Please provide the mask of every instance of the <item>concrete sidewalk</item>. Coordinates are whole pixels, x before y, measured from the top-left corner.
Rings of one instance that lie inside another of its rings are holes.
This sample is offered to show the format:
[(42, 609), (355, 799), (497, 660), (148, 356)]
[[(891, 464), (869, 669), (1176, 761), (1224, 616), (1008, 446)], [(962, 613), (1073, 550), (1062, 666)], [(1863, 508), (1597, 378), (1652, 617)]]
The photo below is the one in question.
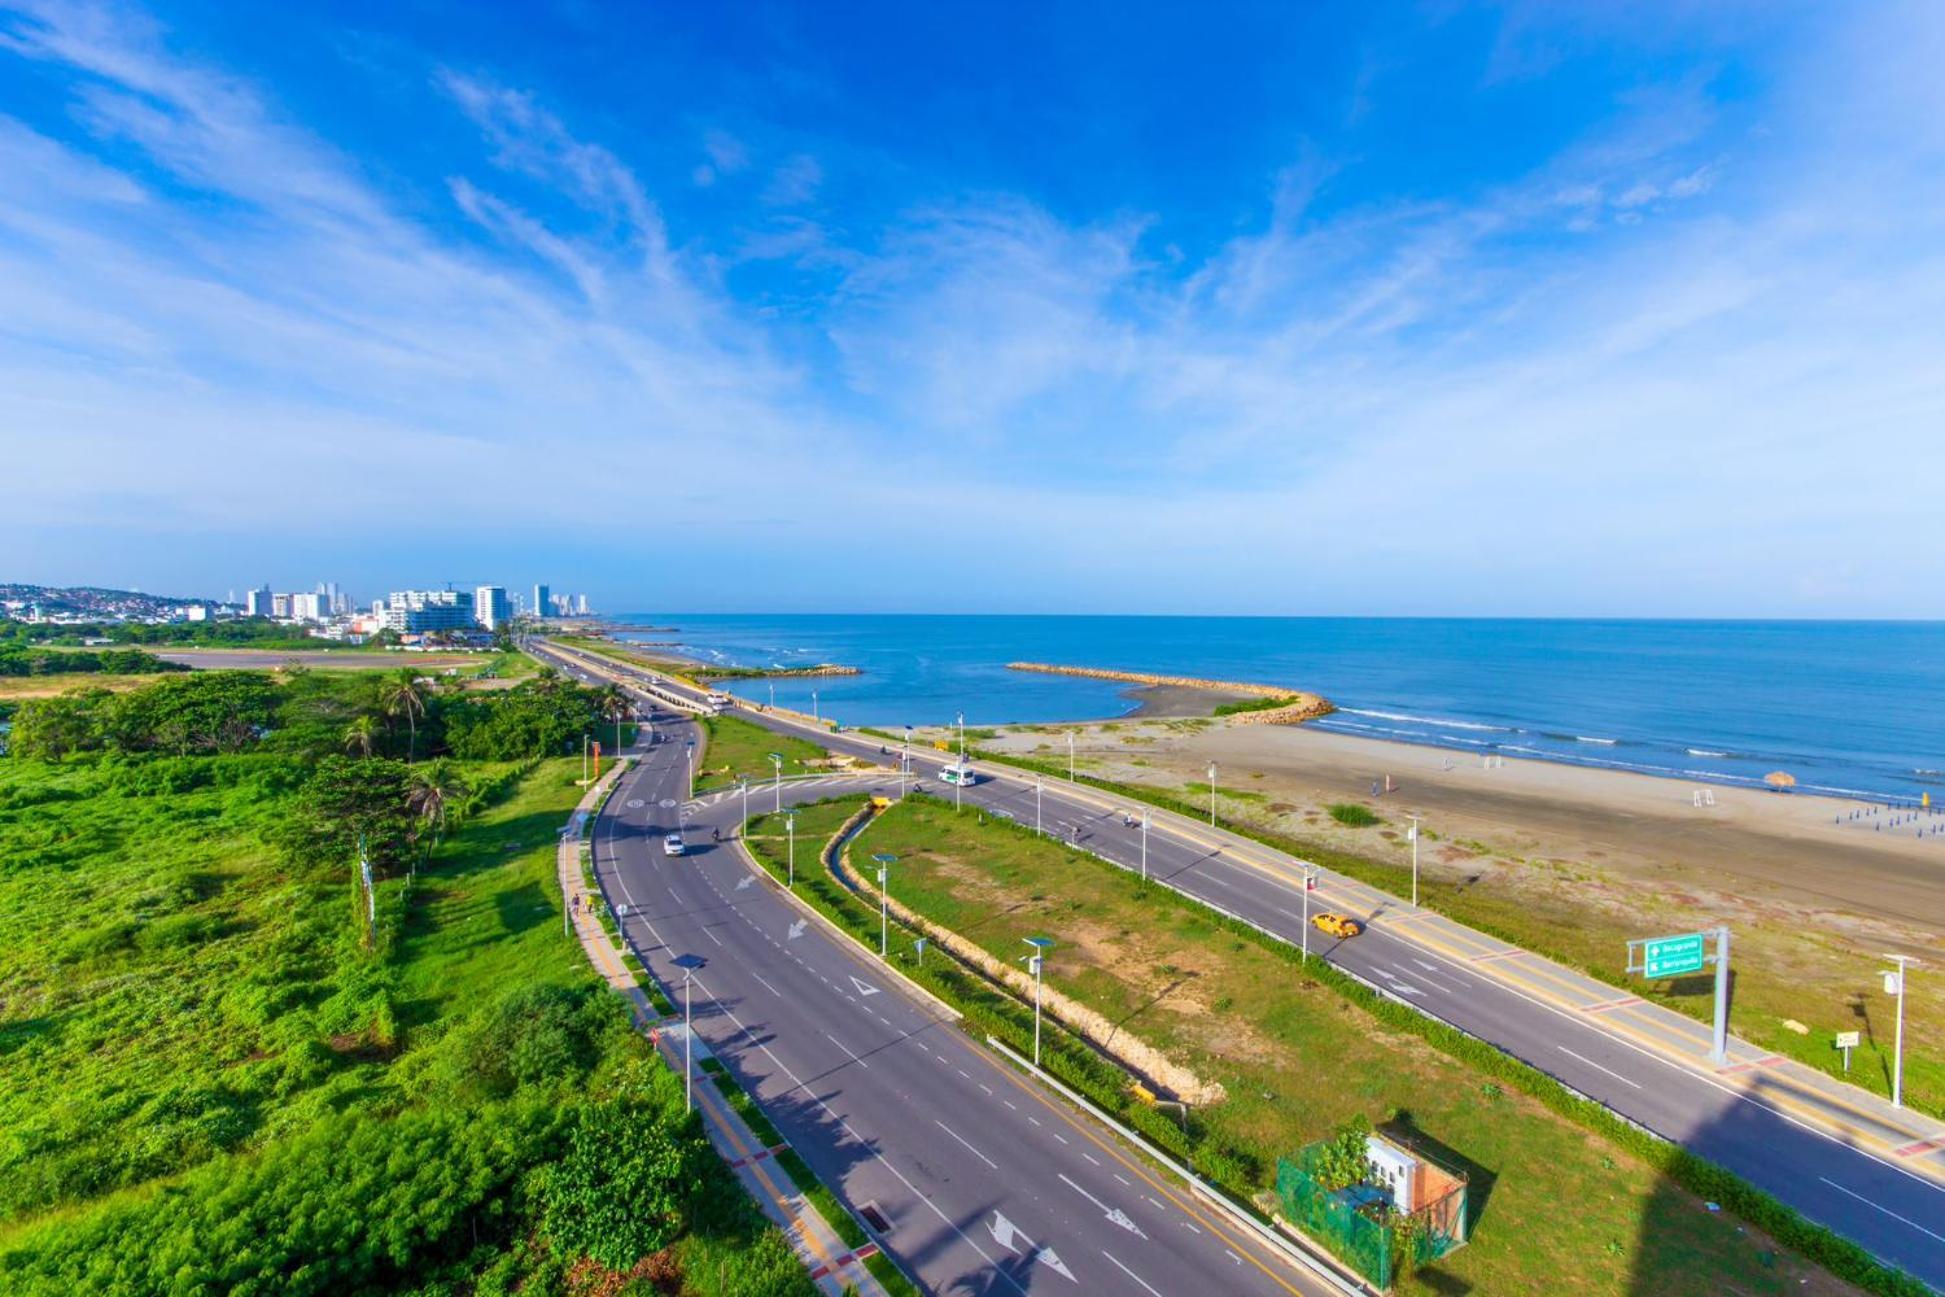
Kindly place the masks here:
[[(850, 1289), (864, 1297), (889, 1297), (863, 1263), (878, 1250), (870, 1243), (853, 1253), (773, 1158), (787, 1145), (765, 1147), (717, 1089), (712, 1077), (699, 1070), (709, 1051), (696, 1039), (697, 1071), (693, 1092), (708, 1138), (767, 1217), (782, 1229), (793, 1250), (822, 1291), (836, 1297)], [(678, 1017), (665, 1023), (634, 973), (626, 967), (616, 941), (603, 929), (594, 907), (606, 905), (603, 897), (584, 883), (579, 856), (596, 809), (628, 766), (625, 760), (591, 786), (575, 809), (557, 848), (557, 874), (574, 933), (592, 964), (609, 986), (629, 1000), (632, 1015), (673, 1071), (682, 1072), (685, 1028)]]

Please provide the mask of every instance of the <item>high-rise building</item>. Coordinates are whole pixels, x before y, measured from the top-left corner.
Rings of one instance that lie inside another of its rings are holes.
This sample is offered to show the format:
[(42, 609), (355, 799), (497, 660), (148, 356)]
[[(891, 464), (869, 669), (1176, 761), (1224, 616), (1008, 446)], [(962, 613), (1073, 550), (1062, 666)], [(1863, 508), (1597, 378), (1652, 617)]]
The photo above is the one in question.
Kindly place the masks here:
[(290, 595), (290, 616), (296, 620), (312, 622), (324, 622), (330, 619), (331, 612), (328, 595), (322, 592), (303, 592)]
[(512, 609), (507, 593), (503, 587), (482, 585), (475, 590), (473, 602), (473, 613), (475, 621), (487, 630), (498, 630), (511, 619)]
[(271, 616), (275, 619), (285, 620), (292, 616), (292, 595), (287, 593), (271, 593), (270, 598), (270, 604)]
[(473, 596), (466, 591), (395, 591), (390, 594), (381, 615), (386, 628), (403, 633), (469, 629), (473, 623)]
[(267, 617), (272, 615), (272, 593), (267, 584), (262, 587), (250, 590), (246, 596), (246, 615), (253, 617)]
[(590, 610), (587, 594), (583, 593), (576, 596), (576, 611), (578, 615), (584, 616), (589, 614)]
[(534, 616), (542, 618), (552, 615), (553, 605), (549, 586), (545, 584), (535, 584), (533, 588), (533, 597), (532, 610)]

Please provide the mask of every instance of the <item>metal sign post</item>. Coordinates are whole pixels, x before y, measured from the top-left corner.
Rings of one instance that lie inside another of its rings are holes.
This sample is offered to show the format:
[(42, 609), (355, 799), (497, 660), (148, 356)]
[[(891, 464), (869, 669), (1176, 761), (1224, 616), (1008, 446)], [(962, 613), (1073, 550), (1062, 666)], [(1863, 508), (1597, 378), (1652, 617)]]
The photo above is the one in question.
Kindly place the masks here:
[(1715, 951), (1711, 955), (1707, 950), (1708, 932), (1696, 932), (1660, 938), (1631, 940), (1628, 944), (1628, 972), (1637, 972), (1650, 981), (1699, 973), (1710, 962), (1715, 963), (1714, 1020), (1710, 1058), (1717, 1063), (1727, 1062), (1727, 1047), (1730, 977), (1730, 932), (1726, 925), (1714, 929)]
[(1843, 1051), (1843, 1068), (1845, 1073), (1849, 1073), (1851, 1062), (1852, 1050), (1860, 1044), (1860, 1032), (1854, 1031), (1837, 1033), (1834, 1041), (1835, 1047)]

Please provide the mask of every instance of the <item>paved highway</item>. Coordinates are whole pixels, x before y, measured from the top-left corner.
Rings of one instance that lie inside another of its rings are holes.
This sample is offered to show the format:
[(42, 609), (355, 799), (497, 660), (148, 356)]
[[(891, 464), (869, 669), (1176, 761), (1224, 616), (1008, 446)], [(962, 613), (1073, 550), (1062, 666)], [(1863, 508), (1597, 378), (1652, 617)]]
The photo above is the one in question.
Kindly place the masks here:
[[(1146, 1293), (1328, 1294), (1334, 1290), (1298, 1271), (1085, 1118), (967, 1038), (943, 1009), (794, 905), (731, 844), (741, 804), (725, 798), (693, 806), (686, 823), (692, 854), (665, 856), (660, 842), (683, 814), (690, 723), (663, 712), (594, 828), (596, 875), (638, 956), (680, 997), (688, 963), (696, 1038), (728, 1067), (820, 1177), (870, 1220), (881, 1245), (935, 1293)], [(796, 788), (785, 799), (812, 799), (830, 790)]]
[[(1636, 1122), (1729, 1168), (1803, 1213), (1945, 1291), (1945, 1124), (1904, 1113), (1737, 1040), (1726, 1067), (1706, 1063), (1707, 1028), (1347, 879), (1323, 872), (1311, 904), (1371, 919), (1365, 935), (1337, 943), (1310, 929), (1311, 951), (1382, 990), (1503, 1049)], [(1165, 813), (1153, 812), (1146, 849), (1149, 876), (1298, 945), (1305, 939), (1303, 865), (1254, 842)], [(1143, 834), (1123, 818), (1139, 805), (1048, 777), (1039, 789), (1039, 821), (1047, 829), (1118, 865), (1140, 868)], [(1035, 824), (1036, 777), (991, 765), (989, 778), (962, 793), (966, 801)], [(817, 731), (830, 748), (883, 760), (879, 741)], [(812, 728), (774, 714), (745, 708), (743, 718), (779, 731), (801, 733)], [(934, 773), (946, 754), (913, 749), (914, 770)], [(577, 654), (577, 670), (605, 674), (617, 664)]]

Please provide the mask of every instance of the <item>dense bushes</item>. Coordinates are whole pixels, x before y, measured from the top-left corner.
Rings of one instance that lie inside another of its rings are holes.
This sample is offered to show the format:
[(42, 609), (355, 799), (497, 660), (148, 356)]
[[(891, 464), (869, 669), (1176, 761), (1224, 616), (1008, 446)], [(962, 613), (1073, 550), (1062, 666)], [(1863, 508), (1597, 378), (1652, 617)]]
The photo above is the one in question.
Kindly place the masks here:
[(449, 753), (467, 759), (502, 761), (563, 754), (608, 722), (609, 696), (549, 674), (507, 690), (467, 697), (442, 692), (407, 666), (393, 673), (331, 673), (296, 670), (277, 677), (258, 671), (200, 671), (171, 677), (120, 695), (100, 688), (79, 688), (51, 698), (24, 700), (15, 709), (10, 747), (14, 756), (55, 761), (86, 753), (197, 755), (231, 754), (259, 747), (314, 759), (333, 754), (414, 757)]
[(166, 661), (138, 649), (70, 650), (37, 649), (7, 644), (0, 646), (0, 676), (31, 676), (104, 673), (111, 674), (147, 674), (190, 670), (186, 666)]

